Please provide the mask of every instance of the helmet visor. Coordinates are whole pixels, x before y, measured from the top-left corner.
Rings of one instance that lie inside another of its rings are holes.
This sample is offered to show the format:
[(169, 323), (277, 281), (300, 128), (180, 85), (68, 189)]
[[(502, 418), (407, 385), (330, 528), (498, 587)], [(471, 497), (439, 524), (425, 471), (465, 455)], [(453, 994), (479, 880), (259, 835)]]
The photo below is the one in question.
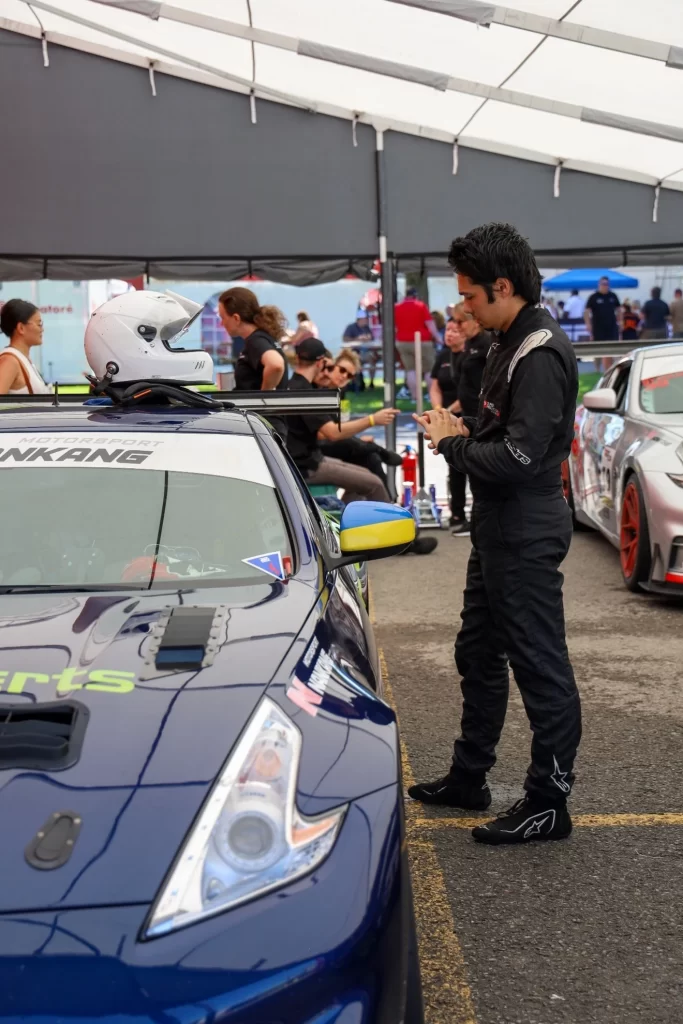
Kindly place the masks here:
[(169, 350), (182, 351), (178, 344), (187, 333), (190, 328), (201, 315), (204, 307), (201, 307), (191, 318), (181, 318), (165, 325), (160, 332), (160, 339)]

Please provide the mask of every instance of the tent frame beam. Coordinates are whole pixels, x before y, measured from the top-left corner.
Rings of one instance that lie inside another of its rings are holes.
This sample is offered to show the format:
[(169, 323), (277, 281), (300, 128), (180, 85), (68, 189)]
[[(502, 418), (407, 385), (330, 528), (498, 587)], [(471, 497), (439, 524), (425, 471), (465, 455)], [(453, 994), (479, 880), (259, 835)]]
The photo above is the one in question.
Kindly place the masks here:
[(683, 69), (683, 50), (676, 46), (595, 28), (578, 23), (553, 19), (503, 6), (480, 3), (472, 0), (467, 5), (468, 13), (458, 13), (456, 8), (448, 11), (448, 3), (441, 0), (388, 0), (394, 3), (471, 22), (487, 27), (493, 24), (590, 46), (665, 63), (670, 67)]

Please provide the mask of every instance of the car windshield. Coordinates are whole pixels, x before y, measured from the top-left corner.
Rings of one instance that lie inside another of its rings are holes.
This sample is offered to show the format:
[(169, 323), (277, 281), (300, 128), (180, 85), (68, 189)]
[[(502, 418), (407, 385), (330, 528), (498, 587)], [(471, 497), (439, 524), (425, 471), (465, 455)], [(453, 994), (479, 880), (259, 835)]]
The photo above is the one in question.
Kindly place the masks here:
[(640, 386), (640, 404), (643, 411), (654, 414), (683, 414), (683, 355), (668, 355), (646, 358), (643, 363)]
[(253, 437), (178, 436), (162, 434), (132, 441), (136, 447), (125, 447), (121, 438), (66, 438), (66, 444), (26, 435), (8, 445), (8, 437), (0, 435), (0, 538), (0, 590), (67, 589), (203, 587), (248, 582), (266, 582), (291, 567), (291, 551), (286, 524), (266, 465)]

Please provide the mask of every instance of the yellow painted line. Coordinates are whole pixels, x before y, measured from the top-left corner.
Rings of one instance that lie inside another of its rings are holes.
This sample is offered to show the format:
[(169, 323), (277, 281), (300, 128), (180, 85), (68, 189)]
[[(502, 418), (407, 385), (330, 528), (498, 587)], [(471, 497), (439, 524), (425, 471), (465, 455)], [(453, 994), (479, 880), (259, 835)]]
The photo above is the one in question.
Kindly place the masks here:
[(610, 827), (634, 827), (669, 826), (673, 825), (683, 826), (683, 813), (635, 814), (605, 814), (601, 815), (587, 814), (572, 816), (574, 826), (591, 828)]
[[(408, 847), (417, 926), (425, 1011), (430, 1024), (477, 1024), (472, 994), (467, 978), (467, 969), (462, 949), (455, 931), (454, 923), (444, 879), (433, 844), (430, 840), (414, 839), (413, 822), (418, 809), (418, 804), (409, 803), (406, 807), (406, 817), (409, 840)], [(396, 711), (396, 706), (388, 674), (385, 655), (381, 647), (378, 651), (386, 698)], [(401, 763), (405, 787), (411, 786), (415, 781), (404, 742), (400, 736)], [(375, 622), (370, 598), (370, 615), (373, 626)]]
[[(573, 826), (588, 828), (623, 827), (683, 826), (683, 813), (637, 814), (586, 814), (572, 815)], [(493, 819), (482, 817), (419, 818), (411, 815), (409, 826), (411, 830), (434, 829), (445, 827), (461, 829), (471, 829)]]

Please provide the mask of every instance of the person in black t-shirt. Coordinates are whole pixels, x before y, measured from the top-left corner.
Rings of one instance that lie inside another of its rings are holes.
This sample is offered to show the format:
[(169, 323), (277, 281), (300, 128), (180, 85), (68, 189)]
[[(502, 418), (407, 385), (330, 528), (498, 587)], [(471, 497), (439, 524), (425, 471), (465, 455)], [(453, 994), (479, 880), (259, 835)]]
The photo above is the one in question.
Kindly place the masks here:
[(618, 298), (609, 286), (609, 278), (605, 276), (600, 279), (598, 289), (588, 298), (584, 313), (585, 322), (591, 334), (591, 341), (609, 341), (618, 340), (619, 330), (620, 303)]
[[(610, 289), (608, 276), (602, 276), (599, 281), (598, 290), (588, 297), (584, 311), (584, 319), (592, 341), (618, 341), (621, 324), (621, 306), (617, 295)], [(612, 363), (612, 358), (594, 360), (596, 369), (606, 370)]]
[[(292, 458), (307, 482), (317, 484), (330, 484), (344, 489), (343, 500), (345, 504), (353, 500), (365, 499), (388, 502), (390, 498), (382, 481), (366, 468), (323, 455), (320, 441), (338, 441), (359, 434), (376, 425), (385, 425), (393, 420), (399, 410), (383, 409), (375, 414), (346, 422), (338, 426), (329, 415), (317, 413), (288, 416), (288, 430), (287, 447)], [(308, 338), (297, 346), (295, 369), (289, 382), (289, 390), (309, 390), (314, 388), (328, 356), (326, 348), (320, 339)]]
[(445, 327), (444, 346), (437, 355), (430, 372), (430, 381), (429, 394), (430, 404), (435, 408), (449, 408), (457, 401), (460, 367), (465, 343), (465, 339), (456, 311)]
[[(235, 287), (224, 292), (219, 298), (218, 310), (222, 325), (230, 336), (244, 339), (244, 345), (235, 365), (235, 389), (243, 391), (286, 389), (288, 377), (286, 361), (279, 342), (286, 328), (286, 319), (276, 306), (260, 306), (256, 295), (249, 288)], [(283, 417), (265, 417), (285, 439), (288, 427)]]
[(665, 339), (667, 335), (667, 322), (670, 317), (670, 310), (668, 304), (661, 299), (661, 288), (655, 286), (651, 291), (651, 299), (645, 302), (642, 310), (643, 316), (643, 328), (640, 336), (645, 339)]
[[(483, 373), (492, 338), (464, 308), (464, 304), (460, 303), (452, 308), (452, 314), (446, 329), (446, 342), (448, 346), (448, 331), (457, 332), (455, 343), (457, 363), (452, 387), (447, 380), (440, 388), (443, 399), (442, 404), (435, 400), (438, 396), (436, 389), (430, 388), (430, 398), (434, 407), (442, 405), (454, 413), (476, 417)], [(469, 536), (470, 525), (466, 517), (466, 493), (467, 475), (454, 466), (449, 465), (449, 485), (451, 520), (451, 533), (455, 536)], [(435, 363), (432, 373), (432, 386), (435, 377), (445, 376), (443, 366), (445, 359), (443, 351)], [(443, 365), (439, 371), (438, 366), (440, 359)]]

